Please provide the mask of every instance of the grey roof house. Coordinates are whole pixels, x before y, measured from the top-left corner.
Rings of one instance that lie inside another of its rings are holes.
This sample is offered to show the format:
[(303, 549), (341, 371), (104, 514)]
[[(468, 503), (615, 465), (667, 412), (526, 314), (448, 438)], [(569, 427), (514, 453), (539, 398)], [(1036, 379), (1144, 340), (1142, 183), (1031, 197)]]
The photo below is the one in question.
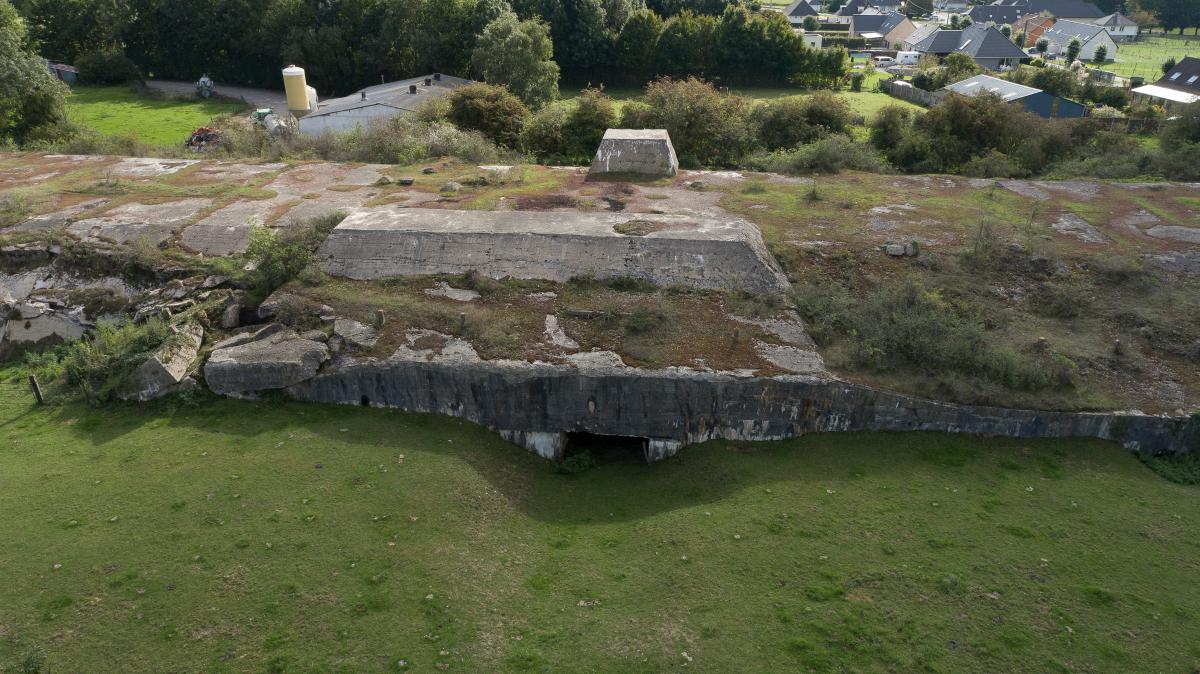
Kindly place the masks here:
[(1019, 105), (1027, 111), (1047, 118), (1058, 117), (1073, 118), (1082, 117), (1087, 114), (1086, 106), (1071, 100), (1055, 96), (1039, 89), (982, 74), (945, 86), (944, 91), (966, 96), (975, 96), (983, 94), (991, 94), (999, 97), (1003, 102)]
[(973, 25), (963, 30), (953, 30), (939, 29), (921, 41), (912, 45), (912, 49), (926, 55), (944, 57), (952, 53), (964, 53), (972, 57), (980, 67), (986, 70), (1006, 70), (1015, 67), (1028, 56), (1018, 47), (993, 26), (981, 26)]
[(1132, 90), (1135, 100), (1148, 102), (1168, 108), (1200, 102), (1200, 58), (1192, 57), (1184, 57), (1170, 71), (1154, 84), (1137, 87)]
[(804, 18), (808, 16), (818, 17), (818, 12), (809, 4), (807, 0), (796, 0), (781, 11), (787, 18), (789, 22), (794, 28), (798, 28), (802, 26)]
[(1096, 24), (1066, 20), (1059, 20), (1052, 26), (1044, 30), (1041, 37), (1049, 43), (1047, 53), (1053, 55), (1065, 54), (1072, 40), (1078, 39), (1081, 46), (1078, 59), (1086, 62), (1094, 60), (1096, 50), (1103, 45), (1105, 49), (1105, 60), (1110, 61), (1115, 60), (1117, 45), (1105, 28)]
[(980, 5), (972, 7), (966, 13), (973, 23), (984, 25), (990, 24), (999, 25), (1011, 25), (1026, 14), (1023, 7), (1017, 6), (991, 5)]
[(1095, 24), (1104, 28), (1116, 42), (1132, 41), (1136, 39), (1139, 33), (1139, 25), (1121, 13), (1114, 13), (1107, 16), (1094, 20)]
[(891, 48), (898, 46), (915, 31), (916, 27), (908, 17), (898, 12), (887, 14), (861, 14), (850, 17), (849, 33), (851, 37), (863, 37), (867, 39), (868, 43), (875, 42)]
[(347, 131), (359, 126), (366, 128), (372, 121), (386, 119), (415, 111), (426, 101), (446, 95), (456, 88), (473, 83), (467, 79), (436, 73), (424, 76), (368, 87), (348, 96), (327, 100), (320, 103), (316, 110), (300, 118), (298, 122), (300, 132), (309, 135), (318, 135), (326, 131)]
[(1027, 15), (1031, 13), (1035, 14), (1045, 12), (1058, 19), (1078, 19), (1091, 21), (1102, 17), (1106, 14), (1093, 3), (1086, 0), (997, 0), (991, 5), (1000, 6), (1011, 6), (1022, 7)]

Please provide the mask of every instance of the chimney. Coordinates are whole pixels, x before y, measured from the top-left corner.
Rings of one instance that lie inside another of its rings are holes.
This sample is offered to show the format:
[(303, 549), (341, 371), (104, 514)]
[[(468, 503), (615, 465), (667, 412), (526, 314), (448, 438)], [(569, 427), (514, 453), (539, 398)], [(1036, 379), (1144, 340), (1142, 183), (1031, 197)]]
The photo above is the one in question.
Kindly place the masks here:
[(364, 90), (362, 93), (361, 91), (361, 99), (362, 101), (366, 101), (367, 99), (367, 94)]
[(424, 85), (427, 87), (432, 86), (432, 79), (428, 78), (427, 77), (424, 81)]
[(417, 92), (417, 85), (414, 84), (409, 86), (409, 93), (412, 94), (416, 94)]
[(434, 80), (439, 81), (441, 80), (442, 76), (440, 73), (434, 73), (433, 78)]

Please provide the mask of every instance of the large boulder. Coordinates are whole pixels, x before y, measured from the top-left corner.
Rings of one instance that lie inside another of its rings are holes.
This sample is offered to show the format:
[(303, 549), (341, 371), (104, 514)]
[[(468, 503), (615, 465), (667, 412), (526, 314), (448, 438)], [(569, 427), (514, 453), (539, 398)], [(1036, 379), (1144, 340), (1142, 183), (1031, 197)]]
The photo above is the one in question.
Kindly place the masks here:
[(326, 344), (302, 338), (291, 329), (275, 332), (259, 339), (252, 338), (260, 333), (250, 334), (251, 340), (215, 349), (204, 367), (205, 380), (212, 391), (224, 395), (237, 397), (263, 390), (282, 389), (313, 377), (330, 355)]
[(378, 334), (373, 328), (353, 319), (337, 318), (334, 322), (333, 334), (341, 339), (352, 348), (367, 349), (374, 347), (378, 340)]
[(190, 324), (175, 331), (175, 336), (169, 340), (131, 374), (119, 395), (120, 399), (143, 401), (154, 399), (180, 390), (188, 386), (185, 381), (194, 386), (194, 381), (187, 377), (188, 372), (200, 349), (204, 332), (199, 324)]

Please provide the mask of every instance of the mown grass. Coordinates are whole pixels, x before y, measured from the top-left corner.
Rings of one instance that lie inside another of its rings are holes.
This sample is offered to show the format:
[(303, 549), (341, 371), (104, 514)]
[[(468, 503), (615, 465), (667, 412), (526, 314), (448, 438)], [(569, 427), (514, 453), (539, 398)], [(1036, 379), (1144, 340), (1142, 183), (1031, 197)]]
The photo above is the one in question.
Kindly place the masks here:
[(1194, 583), (1199, 511), (1196, 488), (1167, 483), (1115, 445), (1092, 441), (1025, 442), (930, 434), (819, 435), (773, 444), (709, 443), (654, 467), (614, 455), (581, 476), (557, 476), (547, 463), (464, 421), (379, 410), (233, 401), (36, 409), (14, 384), (0, 386), (0, 538), (0, 665), (13, 670), (40, 659), (42, 671), (524, 671), (569, 672), (756, 671), (1184, 671), (1199, 665), (1200, 590)]
[(182, 145), (197, 127), (208, 125), (214, 118), (235, 113), (244, 108), (244, 104), (221, 100), (187, 100), (149, 97), (123, 86), (82, 86), (74, 88), (67, 100), (69, 117), (73, 121), (105, 135), (129, 137), (150, 145)]
[(1182, 36), (1176, 35), (1157, 35), (1141, 38), (1135, 43), (1119, 43), (1114, 63), (1104, 65), (1101, 69), (1114, 72), (1123, 77), (1142, 76), (1148, 82), (1152, 82), (1162, 77), (1161, 65), (1170, 58), (1174, 58), (1178, 61), (1188, 56), (1200, 56), (1200, 37), (1193, 35)]

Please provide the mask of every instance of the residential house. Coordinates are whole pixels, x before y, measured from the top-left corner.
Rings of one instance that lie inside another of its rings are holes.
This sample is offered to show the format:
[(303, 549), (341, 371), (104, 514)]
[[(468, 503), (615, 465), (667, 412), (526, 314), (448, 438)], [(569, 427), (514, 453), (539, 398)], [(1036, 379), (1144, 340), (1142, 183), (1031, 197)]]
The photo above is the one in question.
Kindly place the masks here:
[(1007, 70), (1015, 67), (1028, 56), (994, 26), (973, 26), (960, 30), (939, 29), (918, 43), (911, 45), (911, 49), (926, 55), (943, 58), (951, 53), (965, 53), (972, 57), (980, 67), (986, 70)]
[(798, 28), (802, 27), (804, 19), (809, 16), (817, 17), (818, 13), (807, 0), (796, 0), (782, 10), (784, 14), (793, 28)]
[(1186, 105), (1200, 101), (1200, 58), (1192, 57), (1185, 57), (1176, 64), (1174, 68), (1155, 83), (1135, 88), (1131, 92), (1135, 101), (1159, 105), (1170, 108)]
[(981, 5), (970, 8), (966, 15), (974, 24), (999, 26), (1004, 25), (1010, 25), (1016, 22), (1019, 18), (1027, 13), (1023, 7), (1015, 6), (991, 5)]
[(1022, 17), (1012, 24), (1012, 33), (1014, 37), (1018, 34), (1023, 32), (1025, 35), (1025, 41), (1022, 47), (1033, 47), (1041, 37), (1044, 31), (1048, 28), (1053, 25), (1054, 21), (1051, 17), (1039, 14), (1030, 14)]
[(994, 94), (1006, 102), (1020, 106), (1027, 111), (1043, 117), (1077, 118), (1087, 115), (1087, 107), (1077, 102), (1056, 96), (1042, 90), (982, 74), (945, 86), (945, 91), (967, 96), (975, 96), (983, 94)]
[(867, 39), (869, 45), (874, 43), (887, 48), (896, 48), (906, 40), (916, 29), (915, 24), (905, 15), (896, 12), (885, 15), (877, 14), (863, 14), (852, 16), (849, 31), (850, 37), (862, 37)]
[(1114, 13), (1093, 21), (1098, 25), (1103, 27), (1116, 42), (1130, 42), (1137, 39), (1139, 32), (1139, 25), (1121, 13)]
[(1042, 36), (1049, 44), (1047, 53), (1051, 55), (1065, 55), (1071, 42), (1077, 39), (1081, 46), (1078, 59), (1086, 63), (1094, 60), (1096, 50), (1103, 45), (1105, 49), (1105, 60), (1110, 61), (1115, 60), (1117, 45), (1104, 27), (1095, 24), (1066, 20), (1059, 20), (1052, 26), (1043, 31)]
[(425, 102), (449, 94), (453, 89), (472, 83), (471, 80), (436, 73), (426, 76), (371, 86), (345, 97), (326, 100), (320, 103), (316, 110), (300, 118), (298, 122), (300, 132), (309, 135), (319, 135), (327, 130), (344, 131), (360, 127), (366, 128), (373, 121), (386, 119), (414, 112)]
[(888, 14), (901, 11), (904, 3), (900, 0), (872, 0), (870, 5), (881, 12), (881, 13)]
[(847, 17), (864, 13), (869, 8), (869, 3), (865, 0), (848, 0), (835, 14), (836, 16)]
[(941, 29), (940, 25), (933, 22), (917, 25), (915, 31), (899, 44), (898, 49), (909, 51), (914, 50), (914, 45), (918, 44), (926, 39), (931, 35)]
[(1104, 17), (1105, 13), (1093, 3), (1086, 0), (996, 0), (991, 5), (1023, 7), (1025, 11), (1021, 14), (1033, 14), (1046, 13), (1059, 20), (1071, 20), (1091, 22)]

